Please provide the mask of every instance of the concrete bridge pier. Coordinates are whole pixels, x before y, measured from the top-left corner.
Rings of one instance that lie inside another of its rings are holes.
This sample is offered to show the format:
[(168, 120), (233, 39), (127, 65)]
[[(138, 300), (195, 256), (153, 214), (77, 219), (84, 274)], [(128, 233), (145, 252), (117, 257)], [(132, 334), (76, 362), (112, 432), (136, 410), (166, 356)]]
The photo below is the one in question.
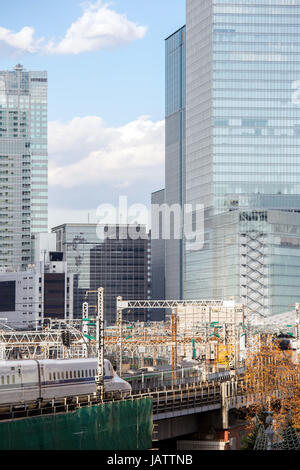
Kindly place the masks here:
[(222, 406), (221, 412), (222, 414), (222, 430), (227, 431), (228, 431), (229, 427), (229, 401), (228, 399), (230, 396), (231, 383), (225, 382), (221, 384), (221, 388)]

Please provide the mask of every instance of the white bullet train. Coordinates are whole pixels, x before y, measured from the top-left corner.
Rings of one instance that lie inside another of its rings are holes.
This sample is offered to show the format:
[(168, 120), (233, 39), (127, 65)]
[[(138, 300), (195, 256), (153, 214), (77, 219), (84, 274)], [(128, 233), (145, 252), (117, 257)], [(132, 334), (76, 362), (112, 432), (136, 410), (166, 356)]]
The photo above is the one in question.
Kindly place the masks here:
[[(53, 400), (57, 400), (79, 396), (93, 395), (96, 391), (96, 386), (95, 379), (97, 368), (97, 358), (91, 358), (89, 359), (42, 360), (26, 360), (0, 361), (0, 409), (5, 405), (18, 405), (26, 403), (47, 403)], [(104, 389), (106, 394), (113, 396), (128, 395), (131, 391), (131, 386), (117, 375), (109, 361), (105, 359), (104, 364), (105, 375), (104, 380)]]

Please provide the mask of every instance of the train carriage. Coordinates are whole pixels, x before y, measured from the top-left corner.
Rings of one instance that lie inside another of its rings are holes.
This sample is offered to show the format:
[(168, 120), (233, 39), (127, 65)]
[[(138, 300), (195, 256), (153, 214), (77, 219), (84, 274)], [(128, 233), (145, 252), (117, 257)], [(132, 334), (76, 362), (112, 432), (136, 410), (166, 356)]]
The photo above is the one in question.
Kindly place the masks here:
[[(76, 396), (93, 395), (96, 391), (96, 387), (95, 378), (97, 370), (97, 358), (89, 359), (42, 360), (0, 361), (0, 406), (7, 405), (18, 405), (32, 402), (41, 403), (64, 398), (71, 398)], [(104, 360), (104, 369), (105, 373), (104, 382), (104, 387), (105, 393), (114, 396), (131, 393), (131, 386), (117, 375), (111, 364), (108, 360)]]

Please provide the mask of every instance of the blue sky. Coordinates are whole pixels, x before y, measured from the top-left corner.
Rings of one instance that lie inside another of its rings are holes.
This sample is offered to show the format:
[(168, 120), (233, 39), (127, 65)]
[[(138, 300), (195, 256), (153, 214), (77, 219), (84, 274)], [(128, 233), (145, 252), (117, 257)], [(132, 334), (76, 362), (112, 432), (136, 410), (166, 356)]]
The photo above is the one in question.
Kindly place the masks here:
[[(164, 180), (163, 167), (164, 69), (164, 39), (185, 23), (185, 0), (126, 0), (81, 2), (74, 0), (16, 0), (12, 2), (2, 2), (0, 25), (0, 69), (9, 69), (20, 61), (27, 69), (48, 71), (49, 79), (49, 205), (50, 225), (71, 221), (79, 221), (83, 214), (96, 208), (101, 202), (116, 204), (119, 195), (128, 195), (130, 202), (149, 203), (150, 192), (161, 188)], [(104, 29), (108, 32), (103, 40)], [(91, 179), (87, 173), (91, 168)]]

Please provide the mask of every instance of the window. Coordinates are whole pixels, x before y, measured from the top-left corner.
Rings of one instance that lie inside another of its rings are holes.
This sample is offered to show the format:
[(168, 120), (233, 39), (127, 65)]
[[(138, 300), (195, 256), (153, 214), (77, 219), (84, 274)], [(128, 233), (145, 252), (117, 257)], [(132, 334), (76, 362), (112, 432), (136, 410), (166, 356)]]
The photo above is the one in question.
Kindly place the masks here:
[(52, 378), (52, 375), (50, 371), (49, 375), (49, 379), (51, 382)]
[(4, 376), (1, 376), (1, 385), (4, 385)]
[(82, 369), (81, 373), (81, 377), (84, 377), (84, 371)]
[(58, 380), (60, 380), (60, 372), (58, 372), (57, 375)]
[(53, 380), (56, 380), (56, 374), (57, 373), (53, 372)]
[(92, 371), (90, 369), (89, 371), (89, 375), (91, 378), (92, 375)]
[(89, 371), (85, 370), (85, 377), (88, 377), (88, 372)]
[(68, 371), (66, 371), (66, 379), (70, 378), (68, 376)]
[(62, 374), (62, 380), (64, 380), (64, 372), (62, 372), (61, 376)]
[(76, 371), (74, 371), (74, 378), (76, 378)]
[[(71, 370), (70, 372), (70, 378), (72, 379), (73, 378), (73, 374)], [(74, 375), (75, 377), (75, 372)]]
[(7, 376), (7, 384), (10, 384), (10, 376)]
[(15, 375), (12, 375), (12, 384), (15, 384)]

